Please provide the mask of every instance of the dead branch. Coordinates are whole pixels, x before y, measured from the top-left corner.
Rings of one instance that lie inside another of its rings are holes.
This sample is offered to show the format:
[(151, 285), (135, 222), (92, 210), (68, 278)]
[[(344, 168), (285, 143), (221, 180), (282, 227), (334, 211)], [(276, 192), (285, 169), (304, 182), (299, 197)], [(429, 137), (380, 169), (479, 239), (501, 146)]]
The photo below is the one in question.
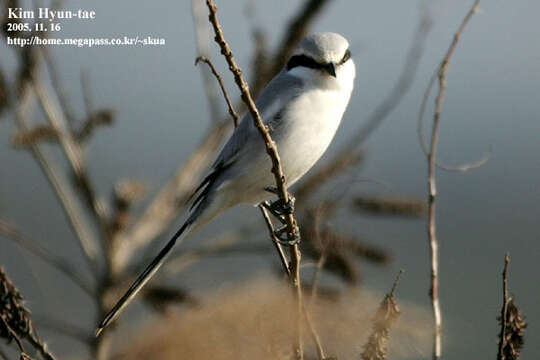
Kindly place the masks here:
[[(441, 86), (440, 82), (441, 72), (445, 71), (449, 64), (449, 61), (459, 41), (465, 27), (474, 13), (477, 11), (479, 1), (474, 3), (473, 7), (464, 20), (458, 30), (455, 34), (452, 42), (447, 52), (440, 65), (431, 77), (423, 97), (418, 117), (417, 133), (422, 150), (427, 157), (429, 152), (428, 146), (423, 134), (423, 119), (427, 107), (427, 103), (433, 87), (438, 77), (439, 79), (439, 86)], [(489, 160), (492, 154), (492, 149), (490, 145), (488, 153), (478, 160), (473, 162), (463, 164), (456, 166), (449, 166), (436, 161), (435, 166), (446, 171), (464, 172), (481, 167)], [(442, 92), (445, 93), (446, 83)], [(439, 102), (438, 98), (435, 102)]]
[[(29, 148), (49, 183), (55, 192), (60, 202), (71, 227), (76, 235), (80, 246), (85, 257), (94, 273), (98, 273), (97, 257), (98, 253), (98, 242), (92, 234), (80, 208), (75, 195), (71, 187), (67, 185), (67, 181), (60, 175), (61, 173), (56, 163), (42, 151), (38, 145), (32, 144)], [(28, 86), (15, 106), (15, 121), (19, 128), (23, 133), (28, 131), (27, 119), (30, 108), (35, 99), (35, 93), (33, 87)]]
[(367, 342), (364, 346), (361, 356), (363, 360), (387, 360), (387, 345), (390, 329), (400, 314), (400, 310), (394, 298), (394, 292), (404, 270), (401, 269), (395, 280), (391, 290), (385, 297), (381, 303), (373, 321), (373, 329)]
[(60, 106), (51, 95), (45, 85), (38, 76), (32, 75), (32, 82), (40, 104), (51, 126), (60, 134), (60, 144), (75, 176), (77, 183), (90, 207), (100, 226), (104, 239), (108, 239), (108, 210), (103, 202), (96, 193), (89, 178), (84, 161), (82, 149), (67, 126), (66, 119)]
[(499, 342), (497, 360), (505, 360), (504, 349), (506, 345), (506, 338), (505, 334), (507, 326), (507, 318), (509, 298), (508, 292), (507, 279), (507, 272), (510, 259), (507, 253), (504, 260), (504, 268), (502, 273), (503, 287), (503, 304), (501, 310), (500, 320), (501, 324), (501, 328), (499, 336)]
[[(198, 55), (203, 57), (210, 58), (211, 43), (210, 30), (207, 23), (206, 10), (202, 1), (198, 0), (192, 0), (192, 16), (194, 25), (196, 46)], [(211, 75), (201, 68), (200, 72), (203, 82), (204, 88), (208, 101), (210, 112), (210, 118), (214, 126), (220, 122), (220, 109), (217, 86)]]
[(48, 351), (47, 346), (43, 343), (37, 334), (30, 316), (30, 312), (23, 304), (24, 298), (20, 292), (9, 278), (3, 269), (0, 267), (0, 336), (9, 340), (15, 340), (21, 352), (25, 353), (22, 343), (22, 339), (28, 341), (40, 354), (46, 360), (54, 360), (54, 356)]
[[(206, 3), (209, 10), (209, 19), (214, 30), (216, 43), (218, 44), (227, 62), (241, 93), (241, 98), (248, 108), (250, 114), (254, 123), (265, 143), (266, 150), (272, 162), (272, 173), (274, 177), (279, 198), (284, 203), (289, 203), (289, 196), (286, 186), (286, 181), (281, 164), (277, 148), (270, 135), (268, 128), (263, 122), (249, 90), (247, 83), (243, 79), (241, 70), (235, 62), (232, 51), (225, 39), (217, 18), (217, 7), (212, 0), (207, 0)], [(290, 247), (291, 258), (290, 267), (290, 271), (293, 276), (292, 283), (295, 290), (298, 304), (297, 315), (301, 314), (303, 302), (302, 299), (302, 292), (300, 280), (300, 251), (297, 243)], [(293, 238), (298, 228), (293, 212), (284, 216), (289, 237)], [(298, 321), (297, 348), (297, 357), (301, 360), (303, 360), (303, 351), (300, 320)]]
[(195, 63), (196, 66), (201, 61), (206, 63), (210, 68), (212, 73), (215, 77), (218, 82), (221, 89), (224, 97), (227, 104), (229, 113), (233, 119), (234, 127), (237, 127), (239, 122), (239, 118), (232, 104), (229, 96), (222, 79), (209, 58), (202, 56), (197, 56)]
[(472, 16), (475, 13), (480, 0), (476, 0), (464, 19), (455, 35), (453, 40), (446, 54), (443, 59), (438, 71), (439, 85), (439, 91), (436, 98), (435, 110), (433, 118), (433, 122), (430, 148), (427, 154), (428, 168), (428, 224), (427, 228), (430, 251), (430, 258), (431, 288), (430, 293), (432, 304), (434, 320), (433, 348), (432, 359), (436, 360), (440, 359), (441, 353), (441, 345), (442, 321), (439, 298), (439, 281), (438, 272), (439, 268), (438, 247), (438, 243), (436, 235), (436, 224), (435, 213), (436, 195), (437, 195), (435, 178), (436, 160), (436, 152), (438, 140), (438, 132), (442, 107), (442, 100), (446, 90), (446, 81), (445, 76), (452, 55), (461, 35)]

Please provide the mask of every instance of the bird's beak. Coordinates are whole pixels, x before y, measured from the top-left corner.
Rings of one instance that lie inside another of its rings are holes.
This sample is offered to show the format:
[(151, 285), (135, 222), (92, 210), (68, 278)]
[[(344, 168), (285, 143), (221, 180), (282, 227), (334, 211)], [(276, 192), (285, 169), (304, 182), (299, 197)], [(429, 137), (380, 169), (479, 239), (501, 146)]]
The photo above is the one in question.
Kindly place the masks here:
[(329, 74), (334, 77), (337, 77), (336, 72), (336, 67), (335, 63), (329, 63), (325, 68), (325, 69), (328, 73)]

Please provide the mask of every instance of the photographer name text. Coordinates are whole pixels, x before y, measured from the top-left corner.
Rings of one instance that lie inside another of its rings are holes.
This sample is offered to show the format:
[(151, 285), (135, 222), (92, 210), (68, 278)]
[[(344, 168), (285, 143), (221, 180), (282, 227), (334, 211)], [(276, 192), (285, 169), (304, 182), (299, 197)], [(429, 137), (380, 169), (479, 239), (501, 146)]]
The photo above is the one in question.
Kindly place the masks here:
[(37, 11), (31, 10), (25, 10), (22, 8), (8, 8), (8, 19), (47, 19), (51, 21), (62, 19), (95, 19), (96, 15), (96, 12), (92, 10), (86, 10), (82, 9), (74, 10), (54, 10), (44, 7), (46, 8), (38, 8)]

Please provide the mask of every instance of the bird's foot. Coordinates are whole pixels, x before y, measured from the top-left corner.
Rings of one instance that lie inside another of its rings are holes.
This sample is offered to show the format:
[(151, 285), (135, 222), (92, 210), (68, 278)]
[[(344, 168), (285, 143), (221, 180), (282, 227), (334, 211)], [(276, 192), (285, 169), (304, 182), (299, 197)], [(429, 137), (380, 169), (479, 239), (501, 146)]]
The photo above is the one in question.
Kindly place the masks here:
[(278, 242), (283, 245), (292, 246), (299, 244), (301, 240), (301, 238), (300, 234), (299, 227), (295, 225), (294, 227), (294, 231), (291, 235), (288, 231), (287, 225), (286, 225), (274, 231), (274, 235), (275, 235)]
[[(283, 223), (284, 223), (283, 216), (293, 214), (295, 207), (295, 201), (296, 201), (295, 197), (288, 193), (288, 202), (284, 202), (283, 200), (279, 199), (273, 202), (267, 201), (263, 202), (263, 206), (268, 209), (271, 213)], [(266, 187), (265, 190), (272, 193), (277, 195), (277, 189), (274, 187)]]

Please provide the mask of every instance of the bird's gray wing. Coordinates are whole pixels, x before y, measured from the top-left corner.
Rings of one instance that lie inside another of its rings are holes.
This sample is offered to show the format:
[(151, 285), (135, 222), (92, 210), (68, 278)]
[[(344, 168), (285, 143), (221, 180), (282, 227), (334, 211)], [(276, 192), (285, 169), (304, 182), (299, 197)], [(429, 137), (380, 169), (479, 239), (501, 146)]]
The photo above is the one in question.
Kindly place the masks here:
[[(203, 180), (194, 192), (193, 196), (201, 191), (191, 206), (191, 208), (195, 207), (205, 197), (212, 187), (221, 178), (223, 173), (228, 169), (244, 154), (254, 149), (255, 142), (263, 142), (254, 124), (250, 113), (248, 112), (243, 118), (225, 145), (213, 164), (210, 172)], [(290, 75), (283, 70), (265, 87), (256, 101), (257, 108), (265, 124), (271, 124), (270, 131), (274, 128), (278, 126), (281, 119), (281, 115), (291, 99), (297, 96), (301, 91), (304, 85), (301, 79)]]

